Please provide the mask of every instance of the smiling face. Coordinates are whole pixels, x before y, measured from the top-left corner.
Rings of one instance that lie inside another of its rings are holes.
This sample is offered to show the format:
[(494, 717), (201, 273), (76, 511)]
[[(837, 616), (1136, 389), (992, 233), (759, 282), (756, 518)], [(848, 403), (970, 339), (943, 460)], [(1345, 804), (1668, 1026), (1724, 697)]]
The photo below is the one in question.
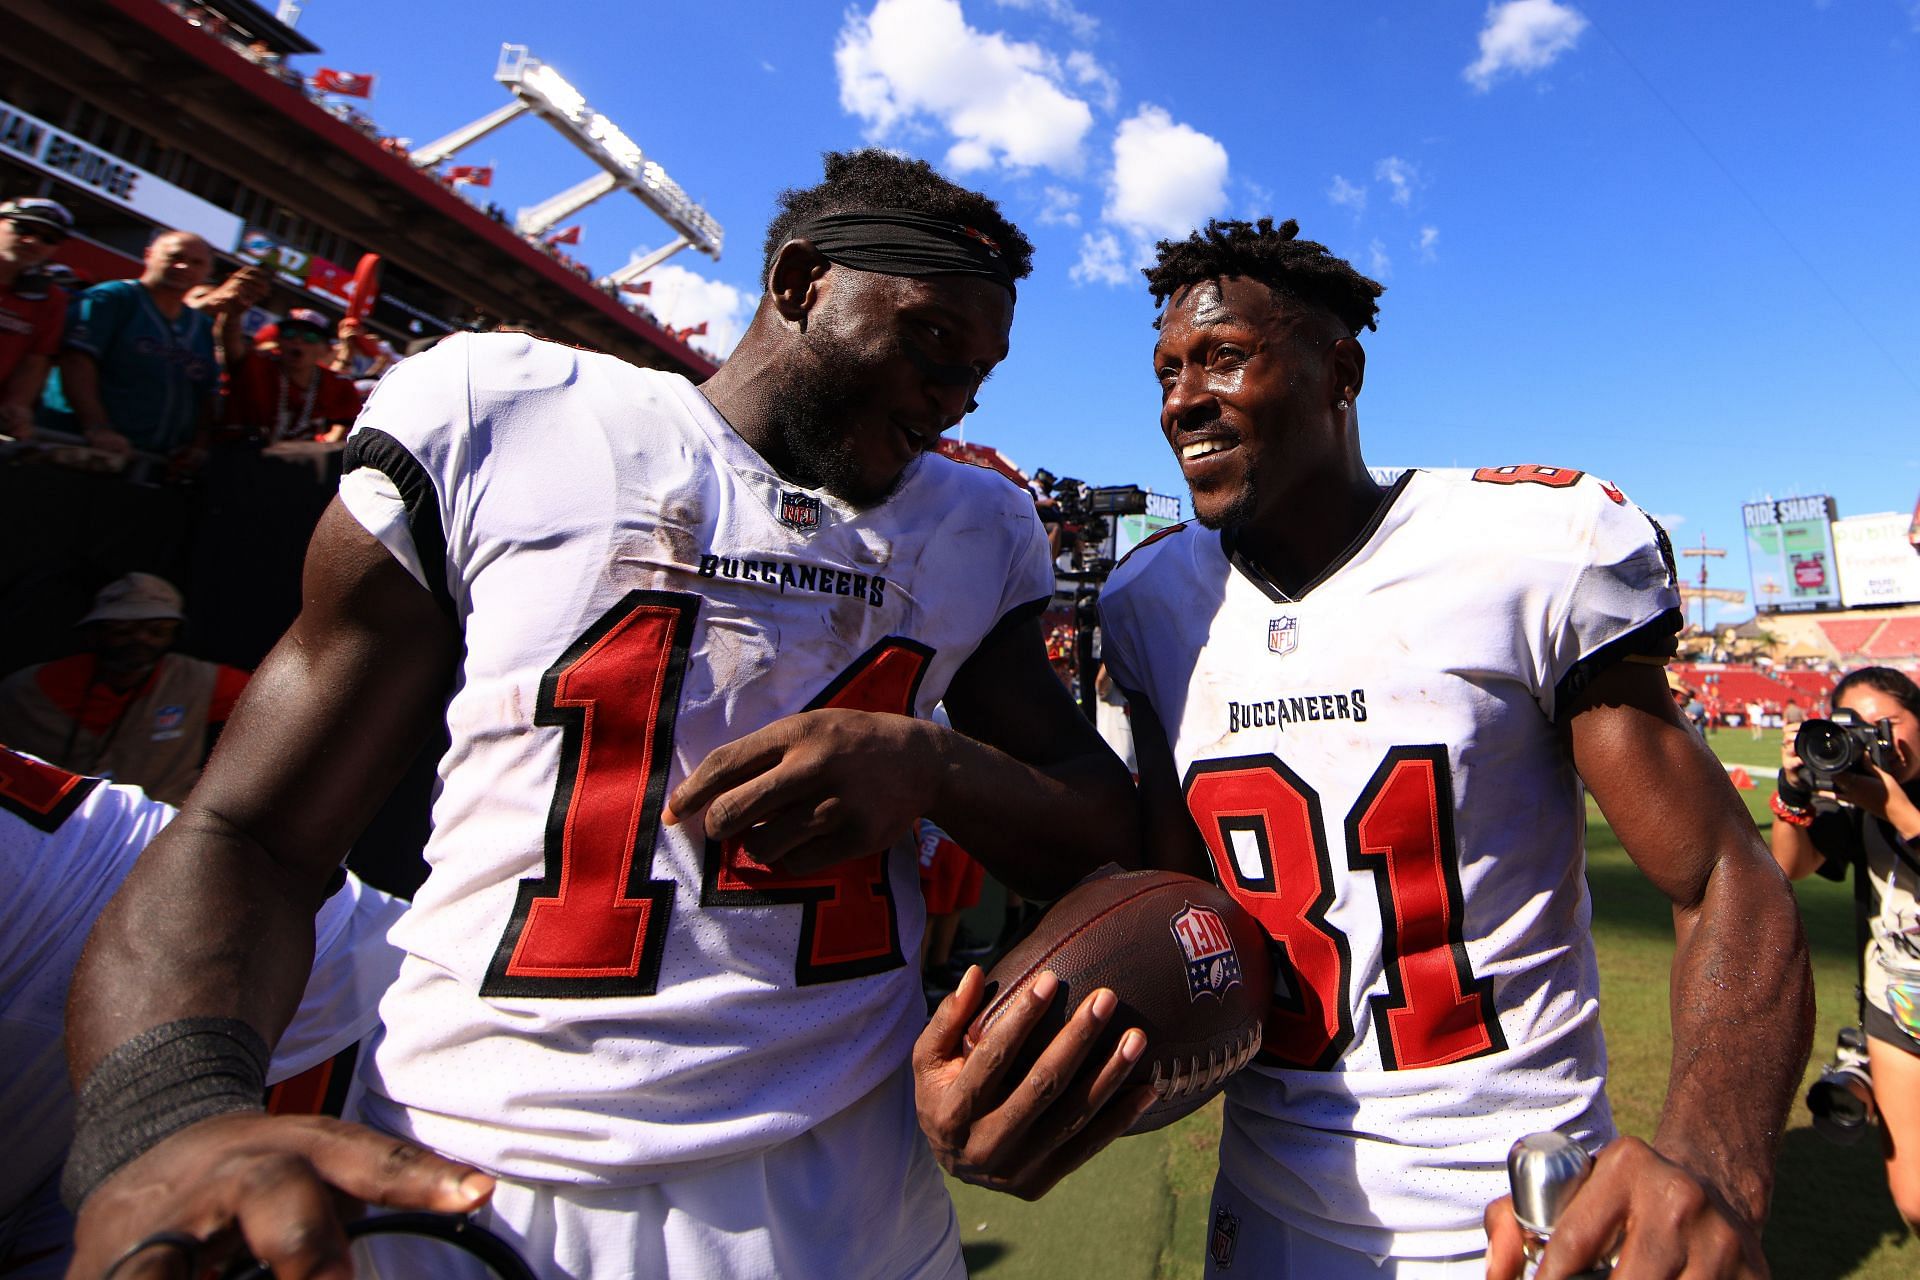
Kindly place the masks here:
[(1154, 369), (1161, 389), (1161, 426), (1191, 488), (1196, 516), (1208, 528), (1266, 527), (1283, 517), (1288, 497), (1324, 481), (1344, 480), (1351, 435), (1337, 403), (1358, 389), (1357, 345), (1327, 316), (1278, 305), (1266, 284), (1238, 276), (1190, 285), (1168, 300), (1154, 352)]
[(895, 489), (908, 465), (964, 416), (982, 382), (1007, 353), (1014, 301), (1006, 289), (984, 278), (960, 275), (904, 277), (834, 267), (815, 279), (816, 298), (799, 335), (772, 376), (776, 384), (770, 407), (772, 438), (764, 446), (770, 462), (793, 479), (861, 507), (879, 503)]

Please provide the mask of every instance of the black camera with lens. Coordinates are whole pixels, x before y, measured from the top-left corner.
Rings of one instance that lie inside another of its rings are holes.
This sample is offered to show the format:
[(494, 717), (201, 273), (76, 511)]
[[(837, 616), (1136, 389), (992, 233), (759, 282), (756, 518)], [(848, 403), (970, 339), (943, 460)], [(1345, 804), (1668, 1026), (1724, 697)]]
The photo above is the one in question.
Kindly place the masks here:
[(1806, 1102), (1816, 1130), (1829, 1140), (1841, 1144), (1851, 1144), (1878, 1121), (1865, 1037), (1862, 1027), (1850, 1026), (1840, 1029), (1834, 1056), (1808, 1091)]
[(1851, 709), (1835, 709), (1832, 719), (1809, 719), (1802, 722), (1795, 738), (1795, 751), (1803, 762), (1811, 788), (1816, 791), (1831, 791), (1836, 778), (1847, 773), (1869, 773), (1868, 764), (1891, 770), (1895, 760), (1892, 720), (1888, 719), (1869, 724)]

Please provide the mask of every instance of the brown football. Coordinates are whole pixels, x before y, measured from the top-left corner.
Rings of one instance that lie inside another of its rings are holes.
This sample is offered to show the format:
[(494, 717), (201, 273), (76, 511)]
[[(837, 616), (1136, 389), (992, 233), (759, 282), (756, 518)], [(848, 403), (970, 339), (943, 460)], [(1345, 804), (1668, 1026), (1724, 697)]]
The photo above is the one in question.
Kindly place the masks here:
[(1215, 884), (1164, 870), (1110, 874), (1078, 885), (1050, 908), (1029, 936), (1009, 950), (989, 974), (988, 1003), (966, 1034), (970, 1049), (1044, 971), (1052, 971), (1062, 987), (1007, 1076), (1019, 1080), (1086, 995), (1103, 986), (1113, 990), (1121, 1003), (1095, 1056), (1103, 1059), (1128, 1027), (1139, 1027), (1147, 1036), (1147, 1048), (1127, 1084), (1152, 1084), (1159, 1098), (1129, 1132), (1156, 1130), (1200, 1107), (1257, 1054), (1272, 990), (1266, 935), (1260, 925)]

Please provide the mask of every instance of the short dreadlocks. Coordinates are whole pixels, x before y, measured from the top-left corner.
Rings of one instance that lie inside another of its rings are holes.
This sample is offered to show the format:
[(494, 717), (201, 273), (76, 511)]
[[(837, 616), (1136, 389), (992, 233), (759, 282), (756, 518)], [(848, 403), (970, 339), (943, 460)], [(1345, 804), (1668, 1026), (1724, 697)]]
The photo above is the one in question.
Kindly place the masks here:
[(1236, 220), (1210, 220), (1204, 230), (1191, 233), (1184, 241), (1159, 241), (1155, 266), (1143, 270), (1156, 304), (1162, 306), (1179, 290), (1202, 281), (1238, 276), (1265, 283), (1278, 302), (1327, 311), (1356, 336), (1362, 328), (1376, 329), (1377, 299), (1385, 287), (1355, 270), (1348, 262), (1333, 255), (1324, 244), (1298, 238), (1298, 222), (1290, 218), (1276, 228), (1269, 217), (1255, 223)]
[(874, 147), (852, 152), (823, 153), (824, 181), (812, 187), (786, 189), (777, 198), (777, 211), (766, 233), (762, 275), (764, 280), (780, 247), (792, 237), (795, 227), (829, 214), (865, 212), (881, 209), (905, 209), (979, 229), (994, 241), (1016, 280), (1030, 274), (1033, 246), (1026, 236), (1000, 213), (997, 203), (982, 194), (956, 185), (937, 173), (923, 160), (902, 157)]

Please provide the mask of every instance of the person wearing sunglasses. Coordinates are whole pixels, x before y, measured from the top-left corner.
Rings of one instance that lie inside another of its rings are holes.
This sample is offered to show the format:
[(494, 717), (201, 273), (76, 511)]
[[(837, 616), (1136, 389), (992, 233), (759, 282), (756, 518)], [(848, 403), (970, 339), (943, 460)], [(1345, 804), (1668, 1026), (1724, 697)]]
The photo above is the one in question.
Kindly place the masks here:
[(334, 327), (322, 313), (306, 308), (295, 308), (275, 326), (271, 351), (259, 339), (229, 366), (230, 383), (226, 413), (228, 426), (239, 428), (263, 443), (343, 439), (360, 409), (360, 397), (352, 383), (327, 367)]
[(0, 434), (24, 439), (32, 433), (33, 410), (63, 335), (67, 296), (43, 268), (73, 227), (73, 216), (61, 205), (49, 199), (28, 198), (0, 202)]

